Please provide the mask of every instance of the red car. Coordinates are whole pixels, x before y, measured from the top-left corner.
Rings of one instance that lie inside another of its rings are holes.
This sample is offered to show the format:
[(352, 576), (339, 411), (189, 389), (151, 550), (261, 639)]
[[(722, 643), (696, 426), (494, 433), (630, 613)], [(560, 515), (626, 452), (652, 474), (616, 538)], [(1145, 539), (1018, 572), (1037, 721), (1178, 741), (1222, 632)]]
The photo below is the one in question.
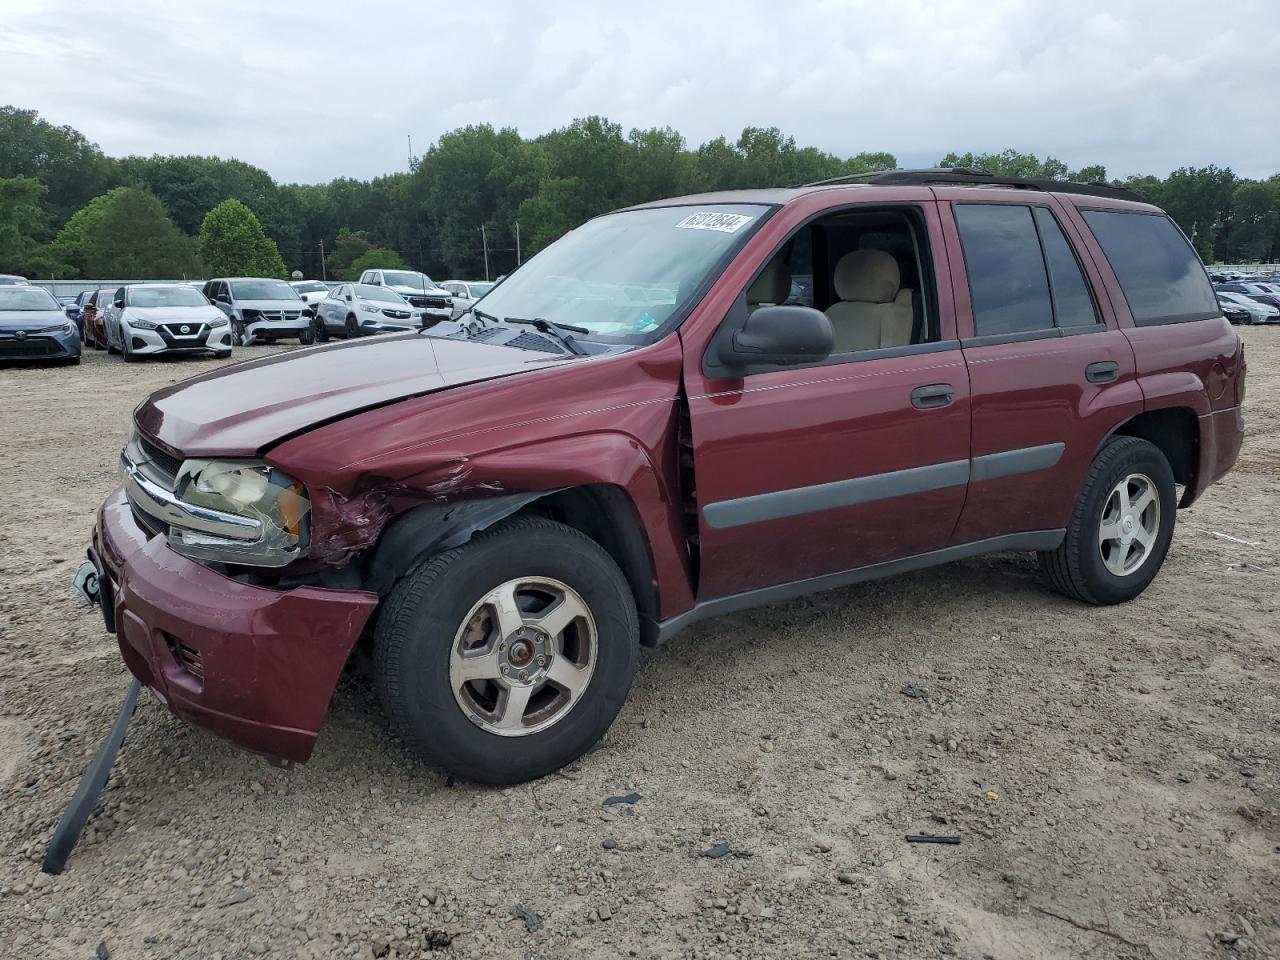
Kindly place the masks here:
[(339, 676), (358, 642), (372, 645), (376, 686), (393, 726), (415, 751), (464, 778), (498, 784), (538, 777), (579, 756), (607, 730), (629, 693), (640, 645), (657, 645), (701, 618), (997, 550), (1037, 551), (1047, 585), (1088, 604), (1133, 600), (1157, 575), (1170, 543), (1176, 515), (1233, 465), (1243, 438), (1244, 354), (1188, 241), (1167, 216), (1118, 189), (932, 171), (784, 189), (722, 193), (656, 202), (595, 218), (540, 252), (460, 318), (419, 333), (364, 339), (244, 363), (158, 391), (136, 409), (134, 436), (122, 454), (124, 485), (104, 502), (93, 535), (87, 577), (130, 670), (175, 713), (242, 746), (288, 762), (309, 758)]
[(106, 307), (110, 305), (113, 289), (100, 289), (90, 294), (82, 306), (80, 314), (82, 341), (85, 345), (90, 345), (99, 350), (106, 350), (107, 341), (104, 317)]

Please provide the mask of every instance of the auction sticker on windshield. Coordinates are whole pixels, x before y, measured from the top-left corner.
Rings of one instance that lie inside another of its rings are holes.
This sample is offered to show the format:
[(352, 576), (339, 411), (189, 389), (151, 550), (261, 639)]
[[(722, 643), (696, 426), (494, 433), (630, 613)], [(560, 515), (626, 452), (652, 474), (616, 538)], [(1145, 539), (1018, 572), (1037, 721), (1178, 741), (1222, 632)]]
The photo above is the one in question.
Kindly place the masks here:
[(701, 212), (691, 214), (676, 224), (676, 228), (710, 230), (721, 232), (733, 233), (754, 219), (754, 217), (736, 214), (712, 212)]

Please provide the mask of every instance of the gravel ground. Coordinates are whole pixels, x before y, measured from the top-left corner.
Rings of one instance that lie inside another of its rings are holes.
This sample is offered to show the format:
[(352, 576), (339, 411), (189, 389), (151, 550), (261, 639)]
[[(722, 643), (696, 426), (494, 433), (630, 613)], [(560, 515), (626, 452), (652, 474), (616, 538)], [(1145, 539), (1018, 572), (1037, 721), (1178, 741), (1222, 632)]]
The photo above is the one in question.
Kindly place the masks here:
[[(93, 352), (78, 369), (0, 369), (0, 487), (7, 508), (0, 526), (0, 955), (25, 958), (460, 957), (967, 957), (1280, 957), (1280, 616), (1280, 329), (1247, 329), (1249, 436), (1237, 470), (1180, 518), (1171, 556), (1151, 590), (1128, 606), (1093, 610), (1045, 591), (1030, 556), (1002, 554), (703, 623), (644, 661), (630, 702), (602, 744), (573, 767), (533, 784), (499, 791), (454, 784), (406, 755), (391, 737), (365, 678), (344, 678), (312, 763), (283, 772), (185, 725), (144, 697), (106, 794), (64, 876), (49, 879), (36, 868), (51, 831), (117, 711), (128, 677), (98, 615), (71, 597), (69, 585), (136, 403), (146, 392), (216, 365), (212, 360), (129, 365)], [(907, 845), (905, 833), (958, 834), (959, 846)], [(603, 802), (635, 791), (634, 803)]]

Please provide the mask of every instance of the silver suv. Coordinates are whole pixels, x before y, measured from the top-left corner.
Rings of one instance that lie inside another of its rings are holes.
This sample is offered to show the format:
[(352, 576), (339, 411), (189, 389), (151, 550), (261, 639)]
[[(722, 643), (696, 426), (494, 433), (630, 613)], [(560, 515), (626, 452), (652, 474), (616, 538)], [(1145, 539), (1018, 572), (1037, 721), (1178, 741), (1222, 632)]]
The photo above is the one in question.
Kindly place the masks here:
[(249, 345), (254, 343), (296, 338), (304, 345), (313, 343), (312, 308), (302, 300), (297, 291), (283, 280), (266, 278), (221, 278), (208, 281), (201, 290), (206, 297), (230, 319), (233, 342), (237, 345)]
[(423, 312), (423, 326), (431, 326), (440, 321), (450, 320), (453, 315), (453, 302), (449, 292), (441, 288), (424, 273), (404, 270), (375, 269), (363, 271), (359, 283), (386, 287), (401, 295), (413, 306)]

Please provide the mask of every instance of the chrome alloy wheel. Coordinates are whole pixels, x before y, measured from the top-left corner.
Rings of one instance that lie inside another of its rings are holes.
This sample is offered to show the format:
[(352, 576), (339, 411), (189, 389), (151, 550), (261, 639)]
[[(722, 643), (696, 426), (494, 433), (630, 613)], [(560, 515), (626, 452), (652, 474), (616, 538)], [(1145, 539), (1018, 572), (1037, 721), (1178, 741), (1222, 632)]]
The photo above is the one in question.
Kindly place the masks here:
[(550, 578), (530, 577), (506, 581), (472, 606), (450, 648), (449, 683), (462, 712), (481, 729), (500, 736), (517, 737), (543, 731), (566, 716), (587, 689), (597, 660), (598, 636), (591, 612), (579, 594), (565, 583)]
[(1161, 521), (1161, 505), (1156, 486), (1148, 476), (1136, 473), (1127, 475), (1112, 490), (1105, 501), (1098, 533), (1099, 550), (1105, 567), (1113, 575), (1119, 577), (1128, 576), (1140, 569), (1153, 552), (1159, 534)]

